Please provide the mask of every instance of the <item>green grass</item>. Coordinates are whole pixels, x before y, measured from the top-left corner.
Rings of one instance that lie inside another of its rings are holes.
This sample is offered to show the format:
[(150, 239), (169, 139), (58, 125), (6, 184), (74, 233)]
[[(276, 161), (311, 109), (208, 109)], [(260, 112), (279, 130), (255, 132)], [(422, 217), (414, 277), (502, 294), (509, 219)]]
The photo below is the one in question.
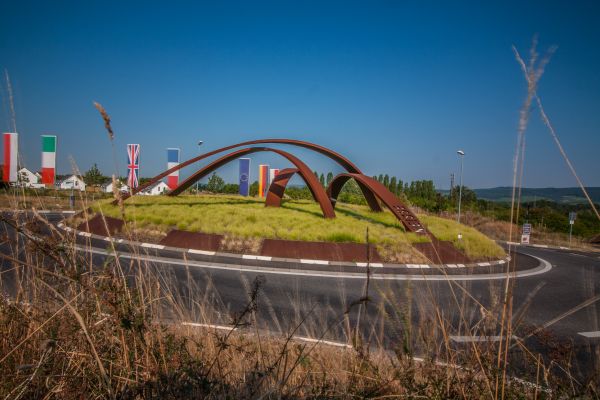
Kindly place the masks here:
[[(285, 201), (281, 208), (265, 207), (262, 199), (235, 196), (213, 195), (171, 197), (163, 196), (142, 197), (138, 195), (125, 201), (125, 211), (126, 221), (134, 222), (138, 228), (146, 228), (166, 232), (174, 228), (188, 231), (227, 234), (247, 238), (255, 237), (293, 240), (364, 243), (367, 225), (369, 229), (369, 239), (373, 243), (405, 250), (415, 243), (428, 241), (427, 237), (407, 232), (389, 211), (378, 213), (372, 212), (365, 206), (338, 203), (336, 207), (337, 218), (333, 219), (324, 219), (317, 204), (310, 201), (295, 200)], [(491, 240), (474, 229), (458, 224), (453, 221), (431, 216), (419, 215), (423, 222), (434, 235), (443, 240), (451, 240), (472, 259), (480, 259), (500, 257), (504, 255), (504, 251)], [(119, 208), (105, 201), (94, 204), (93, 209), (114, 217), (122, 217)], [(457, 237), (458, 232), (463, 233), (463, 239), (458, 242)]]

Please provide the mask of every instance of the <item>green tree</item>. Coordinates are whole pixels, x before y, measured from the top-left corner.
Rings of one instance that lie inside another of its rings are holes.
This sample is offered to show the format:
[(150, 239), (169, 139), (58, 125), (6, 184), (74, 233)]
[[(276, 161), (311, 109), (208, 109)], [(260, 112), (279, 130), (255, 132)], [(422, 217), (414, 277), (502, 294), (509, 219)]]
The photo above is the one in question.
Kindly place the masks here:
[(327, 174), (326, 183), (328, 187), (329, 185), (333, 179), (333, 177), (334, 177), (332, 172), (330, 172)]
[(390, 180), (389, 184), (389, 188), (390, 190), (393, 194), (397, 194), (397, 186), (396, 177), (392, 177)]
[(386, 173), (383, 179), (383, 185), (387, 188), (389, 188), (390, 180), (388, 173), (387, 175)]
[(258, 181), (255, 181), (250, 185), (249, 190), (249, 195), (253, 197), (258, 195), (258, 190), (259, 186)]
[(321, 173), (319, 179), (320, 184), (323, 186), (325, 186), (325, 177), (323, 173)]
[(383, 183), (383, 175), (381, 174), (380, 173), (377, 179), (379, 183)]
[(223, 179), (215, 173), (213, 173), (209, 179), (206, 188), (207, 191), (214, 193), (218, 193), (222, 192), (225, 186), (225, 183)]
[(86, 185), (95, 186), (100, 185), (109, 180), (109, 178), (103, 175), (95, 162), (85, 174), (84, 173), (83, 179)]

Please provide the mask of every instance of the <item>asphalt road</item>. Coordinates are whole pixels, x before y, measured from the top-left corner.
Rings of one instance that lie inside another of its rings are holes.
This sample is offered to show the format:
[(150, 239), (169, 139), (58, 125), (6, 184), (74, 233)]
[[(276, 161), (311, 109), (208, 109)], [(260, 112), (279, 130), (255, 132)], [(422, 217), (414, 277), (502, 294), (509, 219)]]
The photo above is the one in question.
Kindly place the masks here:
[[(140, 261), (138, 257), (119, 252), (119, 261), (130, 271), (143, 269), (168, 286), (178, 305), (177, 310), (165, 310), (165, 317), (226, 326), (247, 304), (253, 282), (260, 282), (257, 310), (250, 329), (286, 334), (293, 330), (296, 335), (347, 343), (352, 343), (357, 328), (365, 342), (388, 349), (412, 348), (415, 355), (434, 355), (444, 342), (443, 325), (452, 347), (467, 354), (473, 341), (494, 341), (493, 336), (500, 334), (498, 324), (506, 280), (490, 279), (470, 280), (373, 280), (361, 279), (333, 277), (290, 275), (244, 271), (240, 269), (217, 269), (185, 264), (182, 260), (152, 260), (156, 252), (148, 250), (149, 256)], [(524, 354), (516, 342), (521, 339), (533, 354), (539, 352), (548, 360), (556, 356), (572, 358), (573, 373), (582, 378), (600, 374), (600, 253), (522, 247), (518, 247), (514, 256), (517, 263), (532, 263), (532, 255), (553, 265), (550, 270), (542, 274), (511, 279), (508, 286), (513, 293), (513, 349), (515, 360), (521, 360)], [(89, 253), (95, 265), (102, 265), (112, 255)], [(6, 282), (11, 277), (3, 273), (3, 290), (7, 290)], [(10, 268), (10, 263), (3, 261), (2, 272)], [(49, 214), (49, 219), (58, 220), (59, 216)], [(515, 370), (522, 364), (515, 361)], [(108, 245), (95, 251), (105, 251)], [(5, 247), (0, 247), (3, 252), (10, 251)]]

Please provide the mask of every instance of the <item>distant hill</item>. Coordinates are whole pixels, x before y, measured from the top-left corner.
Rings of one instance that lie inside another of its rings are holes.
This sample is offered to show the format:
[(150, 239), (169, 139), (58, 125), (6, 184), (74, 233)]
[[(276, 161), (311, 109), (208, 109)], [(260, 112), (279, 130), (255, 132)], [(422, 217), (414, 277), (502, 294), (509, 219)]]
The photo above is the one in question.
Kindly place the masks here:
[[(545, 199), (559, 203), (568, 204), (578, 204), (587, 202), (580, 188), (576, 187), (568, 188), (523, 188), (521, 192), (522, 201), (526, 202)], [(511, 202), (512, 187), (494, 187), (496, 188), (478, 189), (474, 189), (478, 198), (492, 201), (503, 202)], [(600, 187), (588, 187), (587, 190), (594, 203), (600, 204)]]

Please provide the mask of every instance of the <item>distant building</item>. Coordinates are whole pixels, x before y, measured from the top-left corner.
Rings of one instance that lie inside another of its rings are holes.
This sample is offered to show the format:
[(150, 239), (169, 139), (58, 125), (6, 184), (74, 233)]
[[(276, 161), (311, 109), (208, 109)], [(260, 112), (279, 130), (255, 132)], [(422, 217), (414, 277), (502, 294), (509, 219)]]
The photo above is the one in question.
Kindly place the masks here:
[(167, 184), (166, 185), (163, 181), (160, 181), (139, 192), (140, 195), (160, 195), (166, 193), (170, 190)]
[(62, 190), (76, 190), (85, 191), (86, 185), (81, 177), (76, 175), (72, 175), (57, 183), (57, 187)]
[(18, 186), (22, 187), (33, 188), (42, 188), (45, 186), (39, 182), (42, 176), (38, 173), (34, 173), (28, 169), (23, 167), (18, 172)]
[[(102, 185), (101, 188), (102, 192), (107, 193), (113, 193), (113, 182), (112, 180)], [(121, 182), (117, 180), (117, 186), (119, 186), (119, 191), (122, 192), (127, 192), (129, 191), (129, 187)]]

